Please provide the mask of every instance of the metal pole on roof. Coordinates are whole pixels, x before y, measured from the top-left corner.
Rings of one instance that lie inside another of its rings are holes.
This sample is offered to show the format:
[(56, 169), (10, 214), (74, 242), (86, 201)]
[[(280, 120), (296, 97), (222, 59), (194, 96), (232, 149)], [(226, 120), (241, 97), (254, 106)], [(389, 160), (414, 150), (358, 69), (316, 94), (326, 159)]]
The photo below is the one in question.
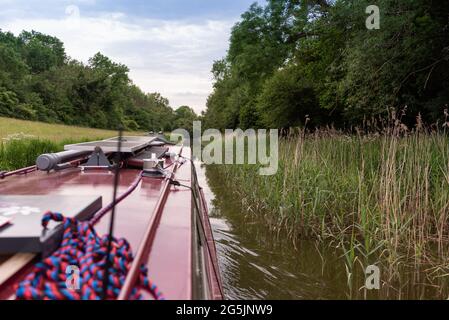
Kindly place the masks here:
[(114, 229), (115, 215), (117, 195), (117, 192), (119, 181), (121, 162), (122, 139), (123, 135), (123, 130), (121, 127), (119, 130), (118, 149), (116, 155), (115, 173), (114, 178), (113, 199), (112, 203), (116, 204), (112, 208), (112, 209), (109, 227), (108, 240), (107, 252), (105, 266), (103, 281), (102, 300), (105, 300), (107, 296), (107, 289), (109, 282), (109, 271), (111, 264), (110, 260), (111, 258), (111, 254), (113, 234)]

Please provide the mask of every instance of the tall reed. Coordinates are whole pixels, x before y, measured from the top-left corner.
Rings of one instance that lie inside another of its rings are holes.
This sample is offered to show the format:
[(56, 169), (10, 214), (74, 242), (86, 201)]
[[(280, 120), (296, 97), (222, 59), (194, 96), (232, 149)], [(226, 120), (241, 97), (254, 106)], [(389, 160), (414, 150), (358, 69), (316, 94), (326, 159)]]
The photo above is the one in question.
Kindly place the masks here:
[(447, 263), (449, 244), (449, 140), (446, 133), (421, 128), (409, 130), (397, 120), (393, 126), (381, 132), (348, 134), (329, 128), (309, 133), (299, 130), (282, 139), (279, 146), (279, 170), (275, 176), (259, 176), (257, 165), (226, 165), (217, 167), (224, 180), (239, 197), (248, 214), (261, 215), (274, 231), (287, 233), (293, 240), (306, 239), (316, 239), (330, 243), (343, 249), (343, 257), (346, 261), (349, 282), (356, 263), (363, 265), (374, 262), (383, 264), (389, 279), (389, 283), (400, 280), (399, 271), (403, 265), (426, 269), (428, 276), (438, 279), (447, 274), (449, 267)]

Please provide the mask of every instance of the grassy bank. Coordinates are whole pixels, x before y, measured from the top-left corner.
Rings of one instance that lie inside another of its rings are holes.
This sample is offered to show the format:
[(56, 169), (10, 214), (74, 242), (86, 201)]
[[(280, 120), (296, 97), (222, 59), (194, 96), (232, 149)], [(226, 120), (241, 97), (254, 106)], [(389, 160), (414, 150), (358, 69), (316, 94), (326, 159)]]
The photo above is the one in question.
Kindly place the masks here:
[[(66, 144), (97, 140), (112, 137), (117, 135), (117, 131), (95, 129), (89, 128), (50, 124), (38, 122), (34, 122), (0, 117), (0, 171), (5, 170), (11, 170), (28, 166), (33, 165), (36, 159), (40, 154), (59, 151), (63, 150), (63, 146)], [(128, 132), (124, 134), (141, 134)]]
[(12, 135), (22, 134), (31, 136), (36, 138), (49, 140), (53, 141), (72, 140), (99, 139), (108, 138), (117, 135), (117, 132), (112, 130), (105, 130), (71, 126), (28, 121), (0, 117), (0, 139), (8, 138)]
[(404, 265), (425, 267), (428, 276), (437, 279), (448, 272), (447, 262), (449, 245), (449, 141), (446, 133), (426, 132), (407, 132), (398, 127), (384, 132), (367, 135), (348, 135), (332, 130), (319, 131), (313, 134), (296, 133), (282, 140), (279, 147), (279, 170), (275, 176), (259, 176), (257, 166), (243, 165), (216, 166), (223, 179), (240, 199), (247, 213), (262, 216), (274, 231), (286, 233), (294, 241), (302, 239), (317, 239), (341, 248), (346, 262), (349, 283), (355, 268), (369, 263), (382, 263), (384, 274), (391, 278), (385, 283), (391, 283), (401, 275), (397, 271)]

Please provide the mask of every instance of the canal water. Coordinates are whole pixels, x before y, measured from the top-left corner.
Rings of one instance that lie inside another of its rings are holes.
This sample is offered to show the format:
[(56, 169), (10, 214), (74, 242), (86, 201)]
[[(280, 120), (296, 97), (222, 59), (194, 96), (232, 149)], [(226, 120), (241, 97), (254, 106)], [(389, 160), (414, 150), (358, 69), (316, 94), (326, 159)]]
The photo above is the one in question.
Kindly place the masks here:
[(322, 257), (322, 249), (314, 242), (302, 242), (300, 246), (296, 248), (291, 241), (273, 233), (269, 228), (255, 218), (247, 217), (242, 213), (239, 201), (226, 188), (214, 170), (197, 164), (199, 181), (204, 190), (205, 196), (209, 206), (211, 222), (216, 242), (219, 259), (219, 264), (226, 298), (231, 299), (346, 299), (347, 278), (344, 264), (338, 267), (340, 259), (338, 255), (327, 251), (327, 256), (334, 256), (334, 260), (323, 262)]
[(442, 299), (448, 289), (426, 283), (426, 279), (418, 273), (404, 273), (401, 283), (395, 283), (391, 287), (385, 284), (389, 279), (383, 279), (383, 290), (367, 290), (363, 288), (366, 276), (363, 271), (351, 273), (346, 266), (342, 250), (333, 245), (327, 246), (315, 241), (305, 241), (295, 244), (287, 238), (270, 230), (260, 217), (248, 215), (242, 212), (241, 200), (230, 192), (215, 169), (197, 163), (198, 178), (209, 206), (210, 216), (218, 253), (219, 263), (226, 299), (372, 299)]

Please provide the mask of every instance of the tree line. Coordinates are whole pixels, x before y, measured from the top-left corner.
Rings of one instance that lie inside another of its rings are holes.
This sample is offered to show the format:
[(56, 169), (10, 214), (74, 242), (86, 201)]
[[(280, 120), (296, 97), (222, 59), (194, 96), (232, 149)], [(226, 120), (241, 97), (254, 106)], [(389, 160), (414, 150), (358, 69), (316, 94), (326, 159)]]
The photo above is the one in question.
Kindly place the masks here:
[(19, 36), (0, 30), (0, 116), (11, 117), (22, 119), (108, 129), (123, 127), (127, 130), (168, 131), (190, 123), (198, 117), (188, 105), (181, 107), (175, 111), (169, 106), (169, 101), (158, 93), (145, 93), (130, 80), (128, 66), (114, 62), (99, 52), (85, 64), (71, 58), (66, 54), (63, 43), (57, 38), (34, 31), (23, 31)]
[[(286, 128), (305, 125), (314, 126), (332, 125), (345, 128), (356, 126), (372, 120), (384, 118), (393, 112), (401, 114), (403, 123), (413, 125), (417, 117), (428, 123), (441, 123), (447, 113), (449, 98), (449, 1), (409, 0), (332, 0), (268, 0), (265, 5), (254, 4), (241, 16), (241, 20), (233, 27), (228, 51), (226, 57), (214, 63), (212, 71), (214, 78), (214, 91), (209, 97), (203, 118), (207, 127), (224, 128), (239, 128), (259, 127)], [(380, 29), (369, 30), (366, 25), (368, 5), (378, 5), (380, 12)]]

